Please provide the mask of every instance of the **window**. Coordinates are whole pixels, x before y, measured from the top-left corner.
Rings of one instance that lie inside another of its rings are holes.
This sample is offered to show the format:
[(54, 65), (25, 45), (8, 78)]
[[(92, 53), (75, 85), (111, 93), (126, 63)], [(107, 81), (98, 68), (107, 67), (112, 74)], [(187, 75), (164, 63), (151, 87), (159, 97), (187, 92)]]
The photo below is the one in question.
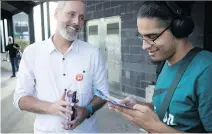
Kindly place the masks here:
[(15, 41), (17, 39), (22, 39), (28, 41), (29, 39), (29, 34), (28, 19), (28, 15), (26, 13), (22, 12), (21, 13), (15, 14), (13, 17), (13, 25), (14, 33), (14, 37)]
[(5, 52), (5, 41), (4, 37), (3, 24), (3, 20), (1, 20), (0, 23), (1, 36), (1, 40), (2, 50), (0, 51)]
[(40, 5), (38, 5), (33, 8), (34, 12), (33, 10), (34, 14), (33, 13), (34, 21), (34, 28), (35, 38), (35, 42), (42, 41), (42, 34), (41, 27), (42, 29), (41, 22), (41, 9)]
[(98, 35), (98, 26), (96, 25), (92, 25), (94, 26), (89, 26), (89, 35)]
[(57, 7), (57, 2), (49, 2), (49, 8), (50, 22), (50, 27), (51, 35), (53, 35), (55, 31), (56, 27), (56, 21), (54, 16), (56, 7)]
[(44, 24), (45, 30), (44, 28), (45, 34), (45, 39), (48, 39), (48, 25), (49, 25), (47, 21), (47, 2), (46, 2), (42, 4), (44, 5), (43, 6), (44, 14), (43, 12), (44, 16)]
[(119, 34), (119, 23), (110, 23), (112, 24), (107, 24), (107, 34)]
[(8, 26), (7, 21), (8, 20), (4, 19), (4, 28), (5, 32), (4, 30), (5, 34), (5, 42), (7, 46), (8, 44)]

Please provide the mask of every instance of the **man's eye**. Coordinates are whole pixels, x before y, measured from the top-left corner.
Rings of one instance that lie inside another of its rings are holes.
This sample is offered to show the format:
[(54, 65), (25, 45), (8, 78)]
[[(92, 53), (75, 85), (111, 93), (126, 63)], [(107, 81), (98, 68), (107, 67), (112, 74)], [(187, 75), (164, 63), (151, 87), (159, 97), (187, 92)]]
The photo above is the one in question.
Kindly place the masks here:
[(74, 15), (74, 13), (68, 13), (68, 16), (69, 14), (72, 18)]
[(158, 36), (156, 35), (150, 35), (146, 37), (150, 39), (154, 39)]
[(145, 38), (142, 36), (143, 35), (137, 34), (137, 37), (141, 39)]

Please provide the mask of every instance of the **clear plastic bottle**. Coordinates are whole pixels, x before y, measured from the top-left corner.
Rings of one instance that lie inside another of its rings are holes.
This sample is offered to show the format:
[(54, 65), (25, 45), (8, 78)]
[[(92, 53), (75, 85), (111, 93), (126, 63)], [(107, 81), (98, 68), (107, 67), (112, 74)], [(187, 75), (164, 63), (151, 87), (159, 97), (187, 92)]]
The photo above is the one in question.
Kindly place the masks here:
[[(67, 117), (69, 118), (65, 118), (64, 121), (65, 124), (64, 125), (65, 129), (68, 129), (72, 126), (68, 125), (68, 122), (72, 121), (71, 120), (72, 114), (68, 113), (66, 113), (66, 117)], [(65, 97), (65, 101), (70, 102), (72, 102), (72, 97), (73, 93), (70, 89), (69, 91), (64, 91), (66, 92)], [(70, 110), (71, 112), (72, 110), (72, 106), (67, 106), (66, 108)]]

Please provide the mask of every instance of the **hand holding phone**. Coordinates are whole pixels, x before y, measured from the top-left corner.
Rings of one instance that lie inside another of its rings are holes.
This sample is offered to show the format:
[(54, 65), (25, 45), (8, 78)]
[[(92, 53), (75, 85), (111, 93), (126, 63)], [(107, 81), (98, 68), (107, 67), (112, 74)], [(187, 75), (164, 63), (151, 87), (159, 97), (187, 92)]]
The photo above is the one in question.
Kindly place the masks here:
[[(76, 113), (76, 112), (75, 108), (71, 106), (67, 106), (66, 108), (74, 112), (72, 114), (66, 113), (66, 116), (69, 118), (65, 118), (64, 121), (65, 125), (64, 123), (64, 129), (68, 129), (72, 127), (67, 123), (74, 120)], [(77, 102), (76, 99), (77, 101), (76, 97), (76, 93), (78, 92), (74, 91), (74, 92), (70, 90), (68, 91), (65, 90), (65, 101), (67, 101), (71, 103), (72, 101), (72, 103), (76, 103)]]
[(108, 101), (108, 102), (113, 104), (116, 105), (123, 107), (132, 109), (133, 108), (120, 103), (121, 100), (109, 95), (108, 93), (107, 95), (100, 91), (101, 90), (95, 89), (94, 90), (94, 94), (99, 97), (103, 99), (104, 100)]

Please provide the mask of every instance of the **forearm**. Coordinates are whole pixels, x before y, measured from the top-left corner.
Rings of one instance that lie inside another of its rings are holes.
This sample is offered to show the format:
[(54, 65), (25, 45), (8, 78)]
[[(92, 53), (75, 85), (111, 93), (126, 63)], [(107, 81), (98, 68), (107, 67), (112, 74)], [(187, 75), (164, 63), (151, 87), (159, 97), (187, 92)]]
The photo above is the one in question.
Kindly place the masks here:
[(21, 110), (24, 110), (30, 112), (44, 114), (49, 114), (48, 108), (51, 104), (50, 102), (42, 101), (34, 97), (30, 96), (26, 96), (22, 97), (19, 101), (19, 106)]
[(101, 99), (100, 97), (94, 96), (94, 97), (90, 103), (90, 104), (92, 107), (94, 112), (100, 109), (106, 102), (106, 101)]
[(162, 122), (159, 122), (153, 125), (152, 124), (152, 128), (148, 131), (151, 133), (184, 133), (184, 132), (177, 130), (166, 125)]

